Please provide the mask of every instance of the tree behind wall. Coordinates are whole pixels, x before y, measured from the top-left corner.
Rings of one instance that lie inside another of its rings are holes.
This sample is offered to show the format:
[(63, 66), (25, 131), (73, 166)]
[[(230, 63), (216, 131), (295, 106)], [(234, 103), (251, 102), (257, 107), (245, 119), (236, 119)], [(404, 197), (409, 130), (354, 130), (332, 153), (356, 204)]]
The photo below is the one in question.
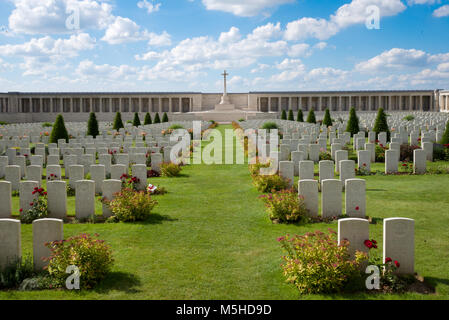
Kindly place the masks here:
[(99, 128), (98, 121), (97, 121), (95, 113), (91, 112), (90, 115), (87, 126), (88, 128), (87, 132), (87, 136), (91, 136), (95, 138), (99, 135)]
[(146, 113), (144, 121), (144, 125), (151, 125), (152, 123), (152, 119), (150, 113)]
[(327, 126), (325, 127), (329, 127), (333, 125), (332, 118), (331, 120), (330, 110), (327, 108), (325, 112), (325, 115), (323, 120), (323, 124)]
[(158, 113), (156, 113), (154, 120), (154, 124), (161, 123), (161, 121)]
[(298, 110), (297, 117), (297, 122), (304, 122), (303, 114), (302, 110)]
[(49, 141), (51, 143), (57, 143), (59, 139), (65, 139), (68, 144), (69, 135), (65, 126), (64, 119), (62, 115), (58, 115), (55, 122), (53, 126), (53, 130), (52, 130)]
[(356, 111), (354, 107), (351, 107), (349, 118), (347, 126), (346, 131), (347, 132), (351, 133), (351, 137), (359, 132), (359, 120), (356, 114)]
[(314, 124), (316, 123), (316, 119), (313, 107), (309, 112), (307, 119), (307, 122), (310, 123), (314, 123)]
[(113, 129), (119, 131), (119, 129), (124, 128), (123, 122), (121, 117), (121, 113), (119, 112), (117, 112), (115, 117), (113, 125)]
[(162, 118), (162, 122), (164, 123), (169, 122), (168, 116), (167, 113), (164, 113)]
[(139, 127), (141, 124), (138, 113), (137, 112), (134, 114), (133, 125), (135, 127)]
[(294, 121), (294, 117), (293, 112), (290, 108), (288, 115), (288, 120), (290, 121)]
[(389, 142), (390, 138), (390, 131), (388, 126), (387, 117), (385, 113), (383, 108), (379, 108), (377, 116), (373, 129), (374, 132), (376, 132), (376, 136), (381, 132), (386, 132), (387, 134), (387, 139)]

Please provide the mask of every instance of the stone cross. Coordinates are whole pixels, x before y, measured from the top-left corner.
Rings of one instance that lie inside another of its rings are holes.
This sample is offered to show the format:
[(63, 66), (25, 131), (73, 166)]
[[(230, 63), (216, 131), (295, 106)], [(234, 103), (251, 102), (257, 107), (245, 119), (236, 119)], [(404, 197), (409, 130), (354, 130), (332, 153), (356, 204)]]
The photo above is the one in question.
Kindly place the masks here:
[(227, 76), (229, 75), (226, 71), (225, 69), (224, 72), (222, 75), (224, 78), (224, 96), (227, 96)]

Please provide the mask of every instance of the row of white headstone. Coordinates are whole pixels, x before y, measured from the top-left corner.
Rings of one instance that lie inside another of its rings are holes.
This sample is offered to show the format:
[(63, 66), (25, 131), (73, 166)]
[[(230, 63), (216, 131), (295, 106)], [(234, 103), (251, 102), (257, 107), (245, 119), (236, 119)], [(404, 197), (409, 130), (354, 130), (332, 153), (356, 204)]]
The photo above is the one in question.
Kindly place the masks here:
[[(62, 241), (64, 237), (63, 234), (63, 220), (47, 218), (43, 219), (35, 220), (32, 225), (33, 239), (33, 257), (34, 267), (36, 271), (42, 271), (44, 267), (48, 265), (48, 261), (42, 260), (45, 258), (49, 258), (51, 254), (51, 250), (45, 246), (46, 243), (50, 243), (56, 241)], [(20, 221), (12, 219), (0, 219), (0, 271), (9, 266), (18, 262), (22, 257), (21, 234), (21, 225)]]

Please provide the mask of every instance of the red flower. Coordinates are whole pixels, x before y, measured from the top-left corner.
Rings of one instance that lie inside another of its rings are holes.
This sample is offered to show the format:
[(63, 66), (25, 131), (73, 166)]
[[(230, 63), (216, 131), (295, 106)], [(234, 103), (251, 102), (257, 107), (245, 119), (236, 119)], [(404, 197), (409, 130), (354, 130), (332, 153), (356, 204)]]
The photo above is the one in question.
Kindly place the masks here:
[(400, 263), (399, 262), (395, 260), (394, 262), (396, 267), (399, 268), (400, 267)]
[(355, 209), (357, 211), (361, 210), (360, 209), (358, 205)]
[(33, 206), (35, 204), (32, 202), (31, 201), (30, 206)]
[(388, 256), (385, 260), (385, 264), (386, 263), (392, 262), (392, 259), (389, 257)]
[(364, 243), (365, 246), (370, 249), (373, 248), (373, 243), (369, 240), (365, 240)]
[(19, 211), (21, 214), (23, 211), (22, 207)]

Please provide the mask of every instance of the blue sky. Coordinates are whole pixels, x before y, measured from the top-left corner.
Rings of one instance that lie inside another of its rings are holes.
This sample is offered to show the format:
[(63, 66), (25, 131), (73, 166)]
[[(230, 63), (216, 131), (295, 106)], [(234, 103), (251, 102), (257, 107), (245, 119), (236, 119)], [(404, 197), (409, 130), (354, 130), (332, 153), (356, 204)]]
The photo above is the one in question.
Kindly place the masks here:
[[(220, 92), (223, 88), (220, 76), (224, 68), (230, 73), (229, 88), (231, 92), (275, 90), (357, 90), (392, 89), (449, 89), (449, 0), (197, 0), (0, 0), (0, 92), (17, 91), (176, 91)], [(377, 19), (380, 28), (368, 28), (367, 24), (374, 26)]]

